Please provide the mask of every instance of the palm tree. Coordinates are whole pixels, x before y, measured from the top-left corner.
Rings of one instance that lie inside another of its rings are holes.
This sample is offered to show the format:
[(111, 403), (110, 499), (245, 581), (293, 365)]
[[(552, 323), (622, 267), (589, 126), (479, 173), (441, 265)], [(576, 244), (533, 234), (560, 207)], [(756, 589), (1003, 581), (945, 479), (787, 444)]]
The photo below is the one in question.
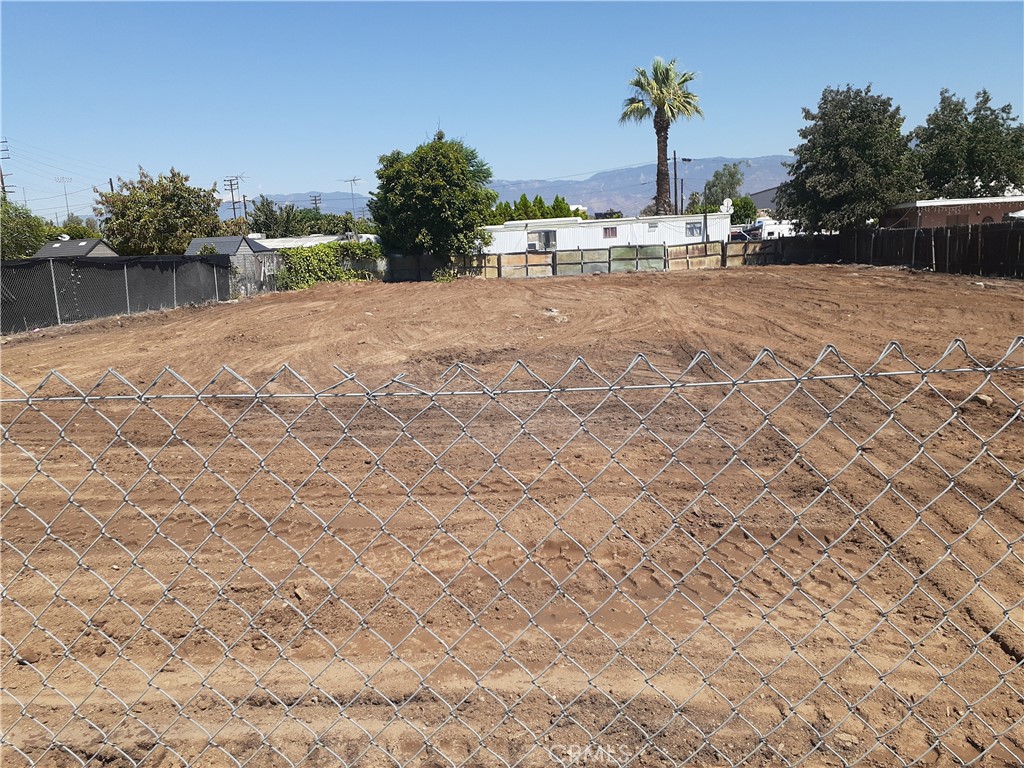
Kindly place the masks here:
[(641, 122), (652, 117), (657, 141), (657, 166), (655, 208), (658, 213), (665, 214), (672, 212), (670, 183), (668, 167), (668, 135), (670, 124), (680, 117), (703, 116), (698, 96), (688, 90), (688, 84), (695, 79), (695, 73), (677, 71), (675, 58), (666, 64), (661, 57), (654, 57), (650, 74), (641, 67), (636, 68), (634, 78), (628, 83), (635, 91), (633, 95), (625, 100), (619, 122)]

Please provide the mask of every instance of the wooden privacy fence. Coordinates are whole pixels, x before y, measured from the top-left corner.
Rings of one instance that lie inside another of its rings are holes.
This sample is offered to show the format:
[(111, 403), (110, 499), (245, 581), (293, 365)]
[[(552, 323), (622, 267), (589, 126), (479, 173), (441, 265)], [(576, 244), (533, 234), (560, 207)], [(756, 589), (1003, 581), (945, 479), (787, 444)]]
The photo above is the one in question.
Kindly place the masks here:
[(836, 235), (800, 236), (744, 245), (750, 246), (745, 263), (762, 264), (842, 263), (881, 266), (898, 266), (944, 273), (1024, 278), (1024, 223), (1003, 222), (975, 225), (921, 229), (860, 230)]
[[(458, 274), (489, 278), (515, 278), (645, 271), (670, 271), (756, 265), (838, 263), (904, 267), (947, 273), (1024, 278), (1024, 223), (1009, 222), (926, 229), (863, 230), (834, 235), (805, 235), (761, 241), (696, 243), (688, 245), (617, 246), (612, 248), (467, 256), (456, 258), (453, 266)], [(450, 263), (429, 256), (411, 257), (393, 255), (388, 257), (387, 278), (393, 281), (431, 280), (436, 270), (452, 268)]]
[[(659, 271), (714, 268), (742, 264), (742, 254), (734, 253), (733, 245), (720, 242), (704, 242), (681, 246), (648, 245), (644, 246), (619, 246), (602, 249), (584, 249), (506, 254), (491, 254), (457, 257), (453, 263), (458, 274), (488, 278), (515, 278), (648, 271)], [(431, 280), (435, 271), (451, 267), (447, 262), (428, 256), (403, 256), (393, 255), (388, 257), (388, 276), (391, 281)]]

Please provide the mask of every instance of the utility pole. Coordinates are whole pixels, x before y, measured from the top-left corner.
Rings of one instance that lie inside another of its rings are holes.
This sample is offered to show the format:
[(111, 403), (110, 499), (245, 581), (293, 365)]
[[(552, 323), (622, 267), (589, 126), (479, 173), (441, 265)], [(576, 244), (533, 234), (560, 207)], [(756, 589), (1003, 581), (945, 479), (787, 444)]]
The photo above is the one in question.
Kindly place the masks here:
[(235, 196), (235, 192), (237, 191), (239, 183), (239, 176), (232, 176), (226, 178), (224, 182), (231, 194), (232, 214), (232, 218), (237, 218), (237, 204)]
[(70, 219), (70, 212), (68, 198), (66, 188), (66, 183), (73, 181), (72, 177), (61, 176), (57, 176), (59, 177), (54, 177), (54, 181), (63, 185), (65, 199), (66, 203), (66, 207), (67, 219)]
[(709, 241), (707, 229), (708, 224), (707, 213), (707, 195), (709, 179), (705, 183), (703, 197), (703, 227), (704, 243)]
[[(676, 194), (675, 199), (675, 214), (680, 215), (680, 199), (682, 198), (684, 208), (685, 210), (685, 198), (683, 198), (680, 190), (681, 188), (676, 165), (677, 159), (675, 151), (673, 151), (673, 167), (675, 175), (675, 185), (674, 185)], [(678, 158), (678, 161), (686, 163), (692, 162), (692, 158)]]
[(356, 216), (355, 204), (354, 199), (354, 184), (362, 180), (358, 177), (354, 177), (346, 180), (340, 180), (350, 183), (351, 203), (351, 212), (353, 217), (353, 221), (355, 220)]
[(247, 217), (247, 197), (243, 193), (242, 197), (243, 211), (243, 216)]
[[(2, 139), (0, 142), (0, 161), (10, 159), (8, 144), (6, 139)], [(0, 165), (0, 191), (5, 196), (8, 194), (8, 188), (1, 164)]]
[(319, 213), (320, 211), (321, 196), (318, 192), (317, 194), (311, 194), (310, 197), (313, 208)]

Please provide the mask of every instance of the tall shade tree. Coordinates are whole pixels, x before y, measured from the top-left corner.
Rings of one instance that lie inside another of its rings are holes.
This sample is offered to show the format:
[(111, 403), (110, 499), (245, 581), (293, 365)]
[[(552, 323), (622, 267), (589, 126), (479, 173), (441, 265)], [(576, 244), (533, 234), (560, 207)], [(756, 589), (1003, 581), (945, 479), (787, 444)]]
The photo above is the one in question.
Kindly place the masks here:
[(803, 142), (794, 149), (794, 161), (784, 164), (790, 173), (790, 179), (780, 185), (776, 197), (781, 215), (796, 222), (801, 231), (846, 230), (870, 226), (894, 205), (915, 199), (921, 180), (920, 170), (910, 150), (910, 136), (902, 133), (903, 117), (890, 98), (872, 93), (870, 85), (865, 90), (848, 86), (844, 89), (825, 87), (816, 112), (805, 108), (802, 115), (809, 124), (797, 131)]
[(81, 240), (101, 238), (102, 234), (95, 219), (91, 217), (85, 222), (80, 217), (72, 213), (66, 218), (62, 224), (47, 224), (47, 240), (57, 240), (62, 234), (73, 240)]
[(655, 57), (649, 73), (641, 67), (636, 68), (634, 77), (628, 84), (635, 92), (624, 101), (619, 123), (642, 122), (652, 118), (657, 142), (657, 162), (655, 208), (657, 214), (668, 214), (672, 212), (670, 179), (668, 167), (668, 137), (670, 125), (681, 117), (690, 118), (703, 115), (698, 96), (689, 90), (688, 86), (696, 77), (695, 73), (677, 70), (675, 58), (666, 63), (661, 57)]
[(102, 219), (104, 236), (116, 252), (122, 255), (183, 254), (193, 238), (215, 236), (219, 230), (220, 220), (218, 215), (219, 201), (216, 194), (216, 185), (207, 190), (188, 185), (189, 177), (172, 167), (168, 175), (161, 174), (155, 179), (140, 166), (138, 181), (118, 178), (118, 189), (109, 193), (93, 188), (99, 199), (94, 208), (96, 216)]
[[(265, 195), (261, 195), (254, 203), (248, 214), (250, 231), (263, 233), (267, 238), (275, 238), (298, 237), (309, 234), (307, 221), (300, 215), (293, 203), (279, 205)], [(311, 214), (318, 214), (312, 209), (308, 209)]]
[(0, 258), (7, 260), (27, 258), (35, 254), (46, 243), (47, 233), (47, 224), (43, 219), (33, 214), (27, 207), (9, 200), (6, 194), (0, 194), (0, 254)]
[[(722, 204), (726, 198), (734, 199), (738, 197), (740, 188), (744, 180), (744, 174), (741, 168), (741, 162), (726, 164), (720, 169), (714, 172), (708, 181), (706, 187), (707, 198), (705, 201), (705, 205), (717, 210)], [(742, 161), (748, 165), (748, 161)]]
[(385, 248), (408, 255), (429, 254), (443, 260), (473, 253), (489, 241), (489, 234), (482, 229), (491, 219), (498, 194), (486, 187), (492, 176), (491, 170), (474, 149), (457, 140), (448, 140), (441, 130), (432, 139), (407, 154), (397, 150), (379, 158), (378, 190), (371, 195), (369, 207)]
[(992, 107), (990, 94), (984, 90), (977, 93), (975, 106), (968, 112), (966, 101), (943, 88), (937, 108), (928, 116), (925, 125), (915, 128), (913, 136), (917, 143), (914, 150), (922, 168), (928, 195), (933, 197), (962, 198), (997, 196), (1024, 188), (1024, 127), (1014, 115), (1010, 104), (998, 108)]

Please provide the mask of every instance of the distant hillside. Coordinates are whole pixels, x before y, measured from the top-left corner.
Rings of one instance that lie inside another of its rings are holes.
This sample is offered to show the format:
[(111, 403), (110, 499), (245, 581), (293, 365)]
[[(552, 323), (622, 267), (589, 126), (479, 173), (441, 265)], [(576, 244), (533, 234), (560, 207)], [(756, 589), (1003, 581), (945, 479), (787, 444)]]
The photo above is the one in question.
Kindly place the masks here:
[[(571, 205), (585, 205), (590, 213), (613, 209), (622, 211), (624, 215), (637, 215), (655, 196), (656, 163), (648, 165), (599, 173), (585, 180), (544, 180), (496, 181), (490, 186), (499, 192), (502, 200), (513, 202), (525, 193), (530, 199), (539, 194), (549, 203), (556, 195), (560, 195)], [(684, 199), (693, 191), (702, 191), (705, 181), (725, 164), (734, 162), (749, 163), (743, 166), (744, 180), (741, 193), (748, 194), (775, 187), (788, 177), (782, 163), (793, 159), (787, 155), (773, 155), (754, 158), (736, 158), (720, 157), (695, 159), (688, 163), (678, 163), (679, 177), (682, 181)], [(670, 159), (670, 175), (673, 168)]]
[[(599, 173), (584, 180), (495, 180), (490, 186), (498, 192), (502, 200), (513, 202), (525, 193), (531, 200), (539, 193), (548, 203), (558, 194), (571, 205), (583, 205), (592, 213), (613, 209), (622, 211), (624, 215), (635, 215), (652, 200), (655, 193), (656, 164), (647, 165)], [(690, 192), (702, 190), (705, 181), (726, 163), (743, 162), (744, 182), (740, 192), (749, 194), (774, 187), (786, 179), (788, 175), (781, 163), (792, 159), (787, 155), (771, 155), (753, 158), (716, 157), (695, 159), (689, 163), (678, 163), (679, 175), (683, 182), (683, 197), (688, 196)], [(266, 195), (279, 204), (293, 203), (298, 208), (312, 207), (311, 196), (318, 193), (321, 197), (320, 210), (326, 213), (343, 213), (352, 209), (353, 201), (357, 215), (365, 215), (369, 196), (356, 192), (354, 196), (347, 190), (328, 192), (309, 192)], [(232, 211), (230, 201), (220, 207), (221, 218), (230, 218)], [(240, 202), (237, 209), (241, 215), (242, 207)]]

